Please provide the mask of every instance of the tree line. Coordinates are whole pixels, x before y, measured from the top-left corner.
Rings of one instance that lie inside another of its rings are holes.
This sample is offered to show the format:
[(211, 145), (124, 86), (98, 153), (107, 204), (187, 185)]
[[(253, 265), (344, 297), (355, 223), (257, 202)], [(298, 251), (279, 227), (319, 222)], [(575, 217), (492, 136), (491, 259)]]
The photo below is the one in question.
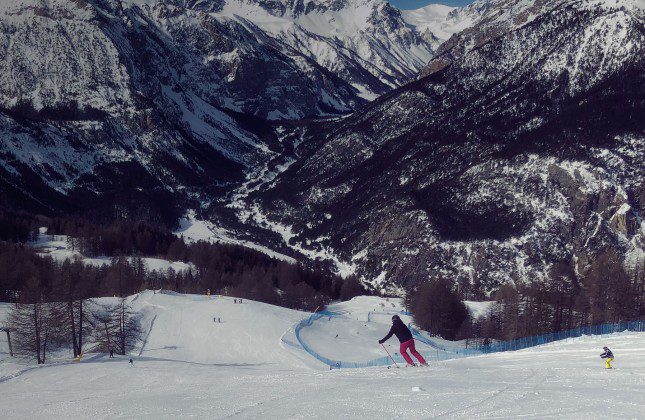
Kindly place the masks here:
[(423, 330), (450, 340), (469, 338), (472, 321), (470, 312), (455, 289), (453, 284), (448, 278), (436, 278), (407, 290), (404, 302), (405, 306), (412, 314), (415, 324)]
[(75, 358), (86, 352), (114, 352), (125, 355), (136, 347), (141, 340), (143, 332), (139, 321), (125, 298), (115, 299), (83, 299), (64, 301), (47, 301), (32, 294), (30, 303), (16, 302), (15, 306), (9, 313), (6, 327), (8, 340), (16, 355), (32, 358), (39, 364), (45, 363), (51, 351), (71, 349)]
[[(124, 355), (135, 346), (140, 334), (140, 327), (125, 298), (146, 289), (162, 289), (185, 293), (215, 293), (240, 297), (302, 310), (313, 310), (339, 298), (348, 299), (366, 292), (356, 278), (344, 279), (321, 270), (310, 270), (240, 246), (202, 242), (188, 244), (167, 230), (140, 223), (118, 221), (103, 225), (64, 218), (51, 218), (23, 213), (0, 212), (0, 301), (16, 303), (8, 322), (17, 353), (32, 356), (39, 363), (44, 363), (50, 349), (69, 348), (76, 357), (84, 350), (105, 351), (111, 348)], [(68, 246), (86, 256), (110, 256), (109, 261), (102, 265), (85, 264), (81, 259), (59, 261), (36, 253), (27, 243), (37, 238), (40, 227), (46, 227), (48, 234), (68, 235)], [(185, 262), (189, 268), (183, 270), (149, 270), (143, 257), (153, 257)], [(97, 299), (113, 295), (111, 300)]]
[[(202, 242), (189, 244), (165, 228), (138, 222), (119, 220), (103, 223), (68, 217), (51, 217), (0, 210), (0, 241), (7, 241), (9, 245), (0, 246), (0, 273), (6, 273), (0, 280), (0, 300), (9, 301), (14, 293), (19, 292), (29, 273), (36, 272), (46, 288), (47, 277), (63, 275), (58, 272), (65, 271), (67, 266), (36, 257), (24, 244), (36, 238), (40, 227), (47, 227), (47, 234), (68, 236), (68, 247), (87, 257), (111, 256), (110, 263), (102, 267), (83, 267), (77, 264), (76, 275), (83, 277), (82, 283), (88, 285), (91, 296), (126, 296), (146, 288), (162, 288), (184, 293), (203, 293), (207, 290), (217, 293), (229, 294), (281, 305), (296, 309), (313, 309), (339, 297), (351, 297), (366, 292), (355, 278), (345, 280), (322, 269), (307, 269), (299, 265), (274, 259), (260, 252), (240, 246)], [(153, 257), (190, 264), (191, 270), (155, 272), (147, 270), (141, 257)]]
[(88, 257), (105, 256), (129, 255), (152, 256), (164, 258), (173, 243), (178, 242), (173, 246), (177, 248), (179, 242), (184, 242), (165, 228), (150, 225), (144, 222), (134, 222), (126, 220), (115, 220), (108, 223), (97, 223), (80, 218), (64, 217), (50, 217), (23, 212), (12, 212), (0, 210), (0, 241), (25, 242), (36, 239), (39, 228), (46, 228), (48, 234), (57, 235), (67, 235), (70, 247)]
[(494, 302), (486, 315), (474, 320), (462, 300), (473, 297), (466, 288), (460, 288), (447, 278), (432, 279), (407, 291), (405, 302), (417, 325), (423, 329), (447, 339), (475, 339), (476, 343), (482, 345), (493, 340), (513, 340), (518, 338), (559, 332), (593, 325), (631, 321), (645, 318), (645, 288), (643, 266), (626, 269), (621, 256), (610, 250), (598, 253), (584, 270), (575, 270), (571, 262), (560, 262), (553, 264), (545, 280), (502, 285), (492, 297)]
[(143, 257), (115, 256), (103, 265), (88, 265), (79, 260), (58, 262), (50, 257), (37, 255), (28, 245), (0, 241), (0, 301), (8, 302), (21, 301), (28, 303), (34, 296), (25, 289), (34, 285), (47, 300), (56, 300), (62, 292), (89, 297), (113, 296), (124, 297), (148, 289), (162, 289), (185, 293), (205, 294), (207, 290), (215, 293), (245, 298), (302, 310), (313, 310), (328, 303), (331, 299), (348, 298), (366, 293), (356, 278), (343, 279), (330, 274), (311, 271), (294, 264), (269, 258), (259, 253), (236, 246), (201, 243), (191, 245), (186, 260), (188, 269), (177, 271), (170, 268), (164, 271), (148, 270)]
[[(41, 257), (24, 244), (0, 242), (0, 301), (9, 301), (14, 303), (5, 325), (16, 354), (31, 357), (39, 364), (44, 363), (52, 350), (70, 349), (75, 358), (85, 351), (107, 351), (111, 349), (120, 354), (126, 354), (135, 347), (140, 338), (141, 329), (125, 297), (108, 299), (92, 299), (98, 296), (116, 296), (119, 289), (125, 295), (146, 277), (142, 266), (136, 262), (127, 265), (113, 264), (103, 267), (86, 266), (80, 261), (66, 261), (59, 263), (48, 257)], [(134, 284), (127, 282), (128, 277)]]
[(486, 317), (482, 319), (478, 326), (480, 335), (501, 340), (511, 340), (523, 337), (546, 334), (606, 323), (616, 323), (636, 320), (645, 318), (645, 282), (643, 276), (643, 267), (635, 267), (631, 270), (626, 270), (623, 260), (615, 251), (607, 250), (596, 255), (590, 265), (581, 273), (573, 269), (572, 265), (564, 262), (553, 265), (546, 281), (526, 284), (519, 284), (515, 287), (503, 286), (495, 295), (496, 303)]

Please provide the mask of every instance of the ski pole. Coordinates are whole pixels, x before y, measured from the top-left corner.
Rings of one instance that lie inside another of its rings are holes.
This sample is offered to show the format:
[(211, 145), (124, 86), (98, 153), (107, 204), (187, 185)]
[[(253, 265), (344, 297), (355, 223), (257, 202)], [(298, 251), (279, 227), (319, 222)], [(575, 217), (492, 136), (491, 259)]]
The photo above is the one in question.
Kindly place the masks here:
[(398, 368), (400, 367), (398, 365), (390, 354), (389, 352), (381, 342), (381, 345), (384, 349), (390, 358), (394, 363), (397, 369)]

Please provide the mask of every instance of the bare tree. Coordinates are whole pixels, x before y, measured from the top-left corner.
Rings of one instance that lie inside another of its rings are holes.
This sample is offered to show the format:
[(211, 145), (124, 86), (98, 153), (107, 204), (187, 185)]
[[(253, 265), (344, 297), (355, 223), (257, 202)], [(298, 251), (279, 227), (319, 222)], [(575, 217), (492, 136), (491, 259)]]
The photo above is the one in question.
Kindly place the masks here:
[(115, 349), (120, 354), (125, 355), (135, 347), (141, 339), (143, 332), (136, 317), (130, 306), (125, 298), (121, 298), (117, 304), (110, 304), (104, 303), (95, 305), (92, 310), (91, 322), (93, 327), (91, 339), (94, 345), (93, 350), (96, 351), (107, 352), (111, 349)]
[(38, 364), (45, 363), (49, 344), (50, 344), (57, 331), (56, 324), (52, 321), (52, 317), (51, 313), (52, 309), (51, 304), (39, 302), (29, 304), (21, 303), (10, 312), (8, 319), (9, 327), (14, 334), (16, 353), (22, 355), (35, 358)]
[(138, 321), (136, 320), (133, 312), (129, 304), (128, 305), (125, 298), (121, 298), (119, 315), (118, 320), (118, 348), (121, 354), (124, 355), (133, 349), (141, 339), (143, 332)]
[(66, 260), (59, 267), (58, 275), (53, 278), (52, 285), (51, 300), (57, 302), (53, 307), (53, 314), (60, 323), (61, 327), (65, 330), (61, 344), (72, 349), (74, 358), (82, 354), (85, 336), (89, 334), (88, 329), (92, 326), (87, 321), (90, 290), (89, 286), (95, 281), (96, 270), (86, 270), (81, 261), (72, 261)]
[(90, 340), (93, 344), (92, 351), (103, 352), (107, 352), (115, 347), (115, 338), (117, 334), (116, 323), (114, 322), (115, 316), (118, 312), (118, 305), (102, 304), (97, 304), (92, 307), (91, 314), (89, 321), (92, 326), (92, 333)]

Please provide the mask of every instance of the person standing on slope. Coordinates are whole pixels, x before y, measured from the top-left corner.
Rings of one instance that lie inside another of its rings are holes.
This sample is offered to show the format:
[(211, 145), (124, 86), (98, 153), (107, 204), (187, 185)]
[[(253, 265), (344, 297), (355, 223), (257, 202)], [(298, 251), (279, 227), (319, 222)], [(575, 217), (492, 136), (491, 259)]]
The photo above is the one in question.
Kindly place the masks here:
[(605, 346), (606, 347), (603, 347), (604, 352), (599, 356), (604, 359), (605, 359), (606, 363), (606, 369), (611, 369), (611, 363), (614, 359), (614, 355), (613, 354), (609, 348)]
[(416, 366), (410, 356), (408, 355), (407, 350), (410, 349), (411, 354), (418, 360), (421, 365), (427, 366), (425, 359), (415, 350), (415, 343), (411, 333), (407, 326), (402, 321), (398, 315), (394, 315), (392, 318), (392, 326), (388, 334), (382, 339), (378, 341), (381, 345), (393, 335), (397, 335), (396, 336), (400, 342), (400, 353), (409, 366)]

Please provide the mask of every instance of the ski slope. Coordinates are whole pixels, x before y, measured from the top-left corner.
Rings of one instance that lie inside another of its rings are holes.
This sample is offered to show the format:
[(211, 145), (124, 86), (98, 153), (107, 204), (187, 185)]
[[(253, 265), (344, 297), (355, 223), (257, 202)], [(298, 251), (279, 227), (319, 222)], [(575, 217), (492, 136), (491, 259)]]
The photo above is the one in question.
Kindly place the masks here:
[[(386, 299), (378, 297), (360, 296), (349, 301), (330, 305), (327, 310), (336, 315), (322, 318), (301, 330), (300, 337), (305, 345), (324, 357), (345, 362), (367, 362), (387, 355), (378, 342), (389, 332), (392, 316), (397, 315), (407, 324), (412, 322), (411, 317), (404, 314), (404, 309), (399, 299)], [(445, 340), (434, 338), (427, 338), (427, 344), (417, 340), (416, 349), (428, 360), (446, 359), (452, 357), (444, 352), (439, 353), (437, 347), (444, 347)], [(399, 341), (393, 336), (384, 345), (391, 354), (396, 357), (399, 351)], [(453, 347), (463, 348), (463, 343), (457, 342), (449, 342)], [(434, 347), (431, 343), (437, 343)], [(396, 359), (402, 362), (401, 358)]]
[(163, 359), (205, 364), (255, 365), (267, 368), (287, 366), (291, 368), (310, 366), (298, 362), (299, 358), (290, 352), (284, 350), (280, 340), (283, 333), (304, 316), (301, 312), (253, 301), (243, 300), (243, 304), (235, 304), (232, 297), (172, 294), (155, 294), (147, 290), (131, 301), (133, 309), (141, 314), (144, 328), (148, 334), (139, 352), (141, 356), (158, 359)]
[[(645, 411), (645, 333), (619, 333), (606, 336), (587, 336), (549, 344), (525, 350), (430, 363), (428, 368), (378, 368), (330, 370), (298, 348), (284, 343), (294, 324), (309, 314), (251, 301), (236, 304), (229, 298), (144, 292), (129, 298), (146, 332), (146, 340), (133, 355), (134, 365), (130, 366), (123, 356), (112, 360), (101, 354), (87, 355), (81, 363), (70, 362), (69, 357), (41, 367), (0, 355), (0, 410), (3, 419), (32, 418), (123, 418), (134, 419), (184, 417), (209, 418), (427, 418), (431, 417), (450, 418), (642, 418)], [(319, 352), (354, 360), (379, 356), (377, 340), (386, 334), (391, 312), (400, 310), (399, 302), (371, 297), (360, 297), (329, 307), (344, 316), (314, 324), (302, 337)], [(616, 355), (615, 370), (605, 370), (599, 354), (603, 345), (609, 345)], [(4, 304), (0, 309), (0, 320), (8, 307)], [(394, 338), (390, 340), (393, 349), (397, 347)], [(222, 322), (212, 322), (218, 316)]]

